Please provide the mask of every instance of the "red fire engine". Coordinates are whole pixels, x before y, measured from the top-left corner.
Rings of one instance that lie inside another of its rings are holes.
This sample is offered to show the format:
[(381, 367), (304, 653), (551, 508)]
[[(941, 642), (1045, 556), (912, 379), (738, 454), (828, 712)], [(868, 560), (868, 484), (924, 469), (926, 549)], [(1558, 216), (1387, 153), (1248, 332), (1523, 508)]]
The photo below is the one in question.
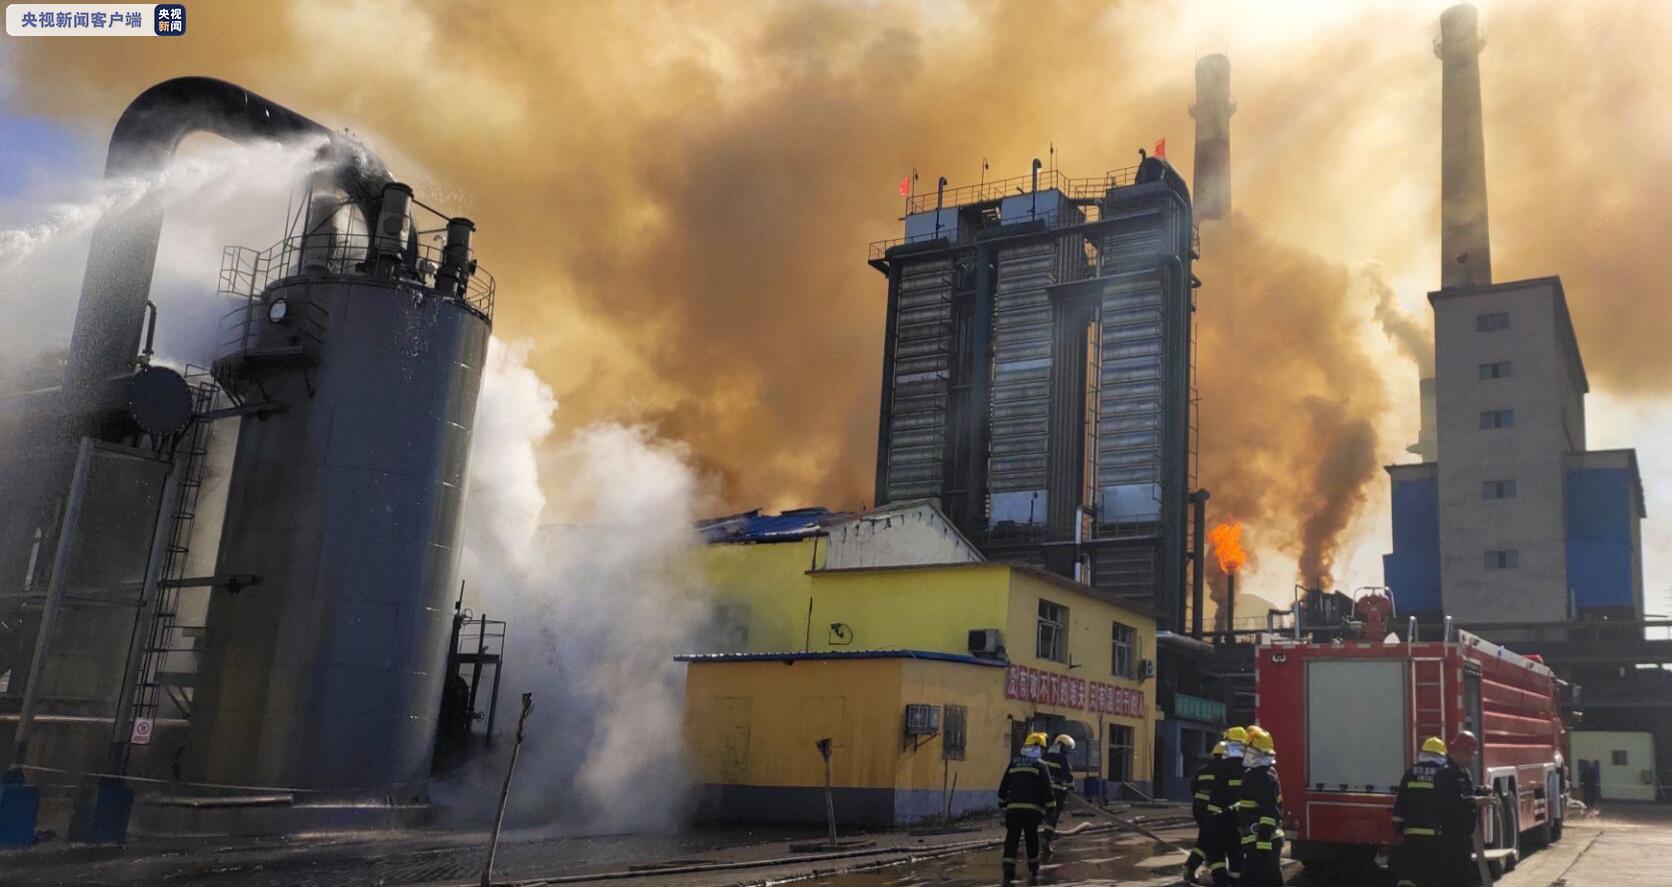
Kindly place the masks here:
[(1564, 770), (1566, 734), (1558, 708), (1559, 682), (1544, 664), (1448, 626), (1444, 638), (1432, 641), (1295, 640), (1268, 635), (1256, 651), (1255, 679), (1257, 722), (1275, 736), (1288, 833), (1294, 857), (1331, 878), (1354, 884), (1380, 850), (1398, 842), (1390, 816), (1397, 784), (1427, 736), (1450, 738), (1460, 729), (1473, 730), (1481, 741), (1473, 768), (1477, 784), (1492, 788), (1500, 803), (1483, 808), (1480, 829), (1494, 875), (1513, 866), (1523, 842), (1544, 843), (1560, 839), (1568, 784)]

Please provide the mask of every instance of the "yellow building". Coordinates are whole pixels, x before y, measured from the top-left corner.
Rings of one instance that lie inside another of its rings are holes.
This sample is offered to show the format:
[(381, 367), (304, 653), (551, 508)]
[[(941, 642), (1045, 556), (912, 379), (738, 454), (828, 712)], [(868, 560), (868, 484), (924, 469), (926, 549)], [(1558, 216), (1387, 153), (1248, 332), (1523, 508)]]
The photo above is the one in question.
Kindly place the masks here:
[[(838, 818), (846, 823), (891, 824), (994, 807), (998, 780), (1026, 732), (1070, 733), (1079, 742), (1073, 761), (1086, 791), (1119, 794), (1122, 782), (1148, 794), (1155, 732), (1153, 618), (1084, 585), (1026, 568), (983, 561), (963, 539), (940, 534), (944, 521), (931, 506), (915, 504), (862, 515), (817, 514), (800, 527), (736, 534), (708, 548), (706, 567), (715, 598), (721, 652), (686, 655), (685, 740), (707, 817), (729, 820), (822, 822), (824, 766), (816, 741), (832, 739), (831, 777)], [(936, 558), (971, 554), (957, 563), (915, 563), (926, 544)]]

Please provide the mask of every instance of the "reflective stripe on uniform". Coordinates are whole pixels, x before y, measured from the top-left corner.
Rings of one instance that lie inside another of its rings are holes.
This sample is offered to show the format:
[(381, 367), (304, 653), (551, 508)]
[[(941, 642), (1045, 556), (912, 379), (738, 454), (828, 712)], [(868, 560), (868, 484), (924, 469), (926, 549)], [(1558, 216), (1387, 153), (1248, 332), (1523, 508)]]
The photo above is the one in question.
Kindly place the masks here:
[(1228, 780), (1228, 785), (1234, 787), (1239, 787), (1243, 784), (1243, 780), (1239, 778), (1235, 778)]
[(1042, 813), (1045, 812), (1044, 808), (1038, 805), (1024, 802), (1009, 802), (1006, 806), (1006, 810), (1015, 809), (1030, 810)]
[(1221, 814), (1224, 812), (1223, 808), (1216, 805), (1209, 804), (1206, 809), (1211, 813), (1217, 814)]
[(1438, 832), (1436, 829), (1419, 827), (1408, 827), (1404, 830), (1404, 834), (1408, 836), (1437, 836)]
[(1227, 864), (1225, 861), (1213, 862), (1209, 867), (1210, 871), (1215, 871), (1227, 868)]
[(1242, 837), (1241, 842), (1243, 844), (1254, 844), (1257, 840), (1256, 836), (1252, 835), (1247, 835)]
[(1025, 774), (1034, 775), (1038, 775), (1037, 769), (1032, 767), (1015, 767), (1008, 770), (1008, 774), (1015, 775)]
[(1204, 774), (1198, 774), (1197, 779), (1203, 781), (1211, 781), (1216, 779), (1216, 775), (1209, 773)]
[(1210, 799), (1211, 795), (1205, 792), (1199, 792), (1193, 795), (1194, 800), (1206, 801)]
[(1245, 799), (1236, 802), (1236, 807), (1244, 809), (1255, 809), (1259, 806), (1257, 801)]
[(1256, 842), (1255, 846), (1256, 850), (1265, 851), (1270, 851), (1272, 848), (1272, 843), (1263, 841), (1259, 842)]
[(1266, 816), (1262, 816), (1259, 820), (1259, 824), (1277, 826), (1277, 821), (1274, 817)]

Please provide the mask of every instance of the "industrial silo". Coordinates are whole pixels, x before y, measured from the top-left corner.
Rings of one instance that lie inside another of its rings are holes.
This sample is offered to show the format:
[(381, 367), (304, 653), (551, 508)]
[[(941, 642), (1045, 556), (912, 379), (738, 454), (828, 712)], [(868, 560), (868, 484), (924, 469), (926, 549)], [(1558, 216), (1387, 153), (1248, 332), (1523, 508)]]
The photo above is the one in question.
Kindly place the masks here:
[(184, 761), (189, 781), (296, 790), (295, 800), (346, 796), (408, 802), (423, 799), (442, 688), (458, 562), (465, 474), (490, 327), (492, 284), (471, 259), (472, 224), (466, 219), (440, 220), (427, 230), (410, 188), (397, 183), (386, 186), (368, 222), (354, 203), (325, 192), (312, 195), (301, 232), (265, 252), (229, 251), (224, 278), (248, 300), (228, 318), (229, 347), (216, 363), (215, 376), (244, 408), (216, 574), (249, 578), (252, 584), (214, 596), (206, 618), (204, 650)]

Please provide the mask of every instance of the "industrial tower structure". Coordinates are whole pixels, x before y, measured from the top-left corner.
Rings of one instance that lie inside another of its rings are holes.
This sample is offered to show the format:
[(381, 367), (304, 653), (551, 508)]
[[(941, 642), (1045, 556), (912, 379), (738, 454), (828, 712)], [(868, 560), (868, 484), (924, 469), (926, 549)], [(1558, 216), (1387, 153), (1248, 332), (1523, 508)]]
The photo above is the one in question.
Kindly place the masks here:
[(1644, 617), (1639, 523), (1646, 513), (1634, 450), (1590, 451), (1586, 446), (1584, 400), (1589, 385), (1561, 279), (1554, 276), (1502, 283), (1492, 282), (1478, 58), (1483, 44), (1473, 6), (1457, 6), (1444, 12), (1435, 51), (1444, 66), (1442, 151), (1441, 288), (1429, 294), (1435, 321), (1435, 375), (1423, 384), (1424, 441), (1414, 448), (1424, 462), (1391, 466), (1394, 550), (1385, 559), (1385, 576), (1402, 612), (1439, 619), (1442, 612), (1465, 624), (1517, 621), (1558, 623), (1581, 617), (1639, 620)]
[(1183, 623), (1187, 496), (1194, 485), (1192, 451), (1194, 233), (1190, 193), (1181, 176), (1163, 158), (1149, 157), (1138, 166), (1078, 180), (1035, 164), (1031, 176), (951, 189), (909, 197), (903, 239), (872, 244), (871, 263), (889, 279), (876, 486), (878, 504), (930, 498), (991, 558), (1043, 567), (1154, 610), (1165, 629)]

